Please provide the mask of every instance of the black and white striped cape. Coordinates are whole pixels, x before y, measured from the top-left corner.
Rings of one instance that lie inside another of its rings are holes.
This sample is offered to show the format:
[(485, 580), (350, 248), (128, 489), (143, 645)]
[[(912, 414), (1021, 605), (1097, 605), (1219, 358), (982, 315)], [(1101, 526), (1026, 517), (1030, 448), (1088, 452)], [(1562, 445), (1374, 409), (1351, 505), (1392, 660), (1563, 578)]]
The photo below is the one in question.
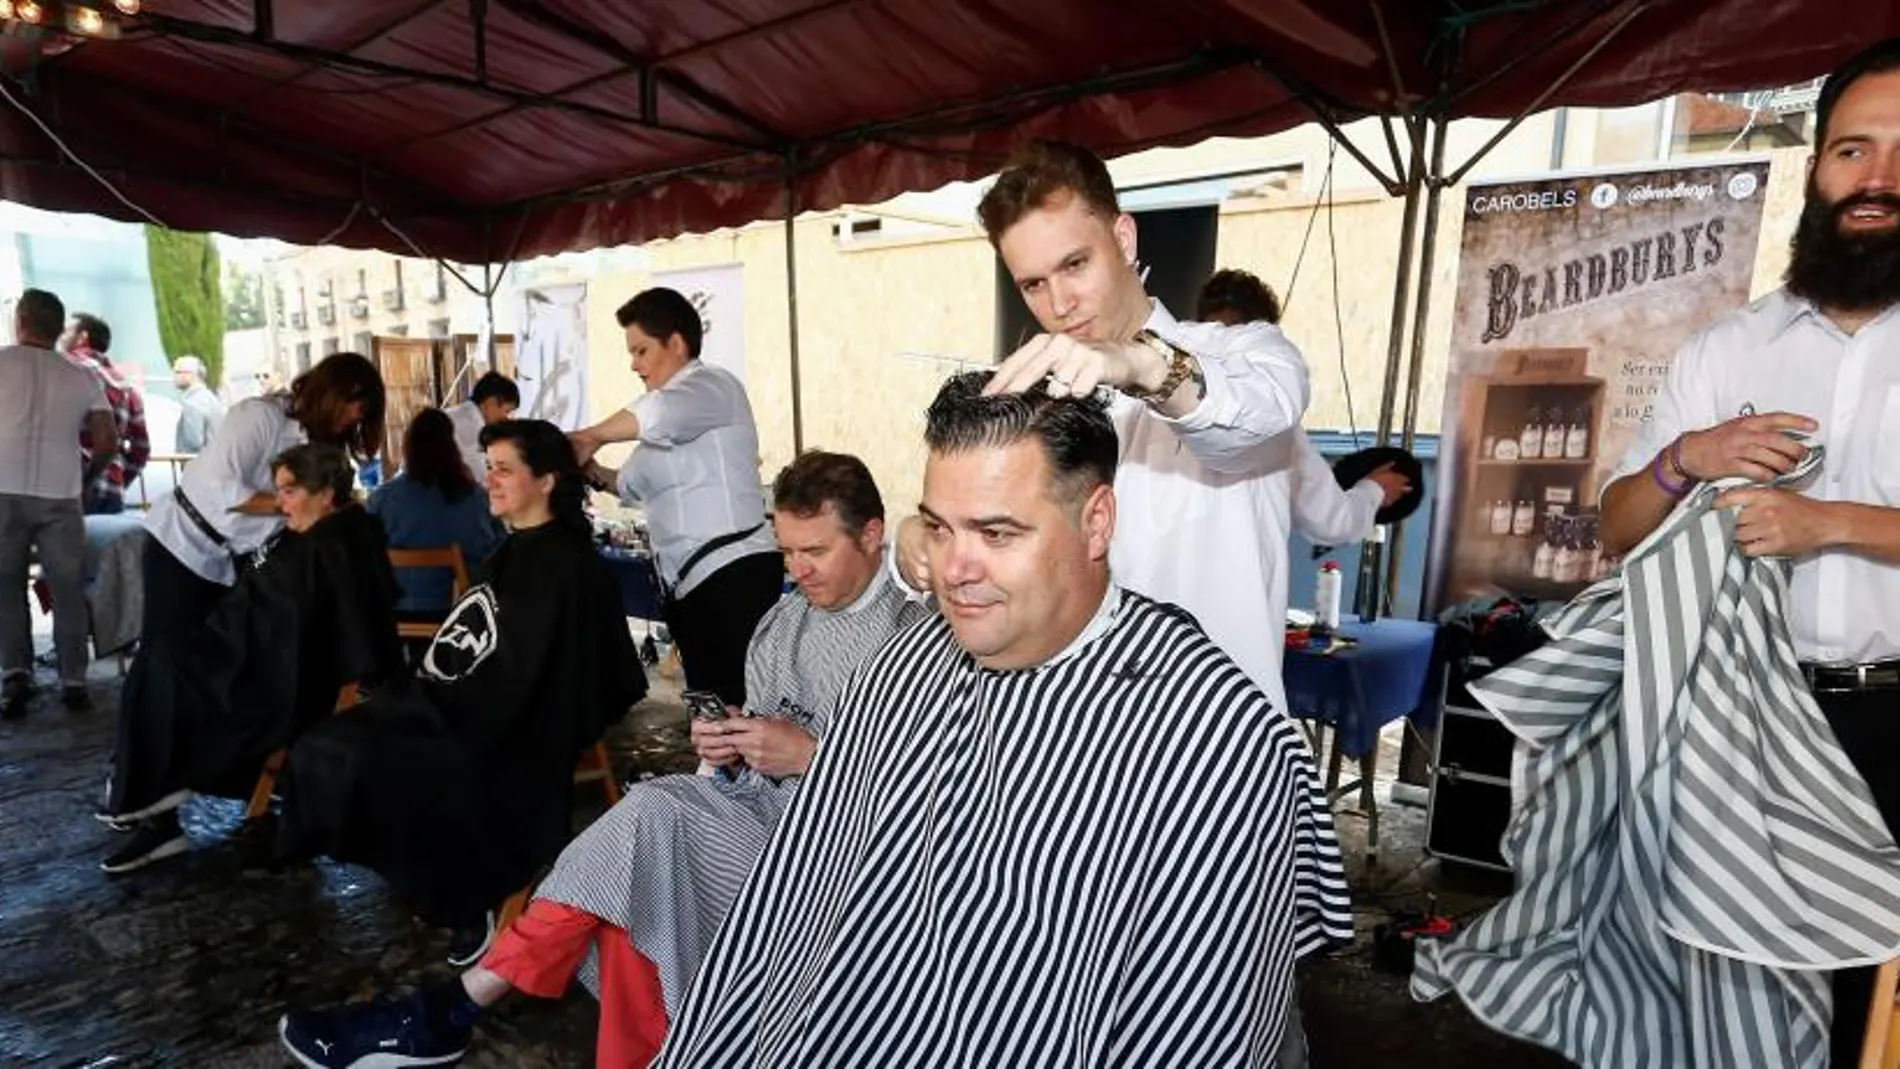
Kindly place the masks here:
[(986, 672), (958, 647), (941, 617), (902, 631), (851, 684), (812, 770), (719, 933), (656, 1065), (669, 1067), (1270, 1066), (1280, 1043), (1296, 957), (1352, 934), (1346, 894), (1332, 823), (1300, 732), (1180, 610), (1123, 591), (1104, 632), (1035, 670)]
[(1828, 970), (1882, 961), (1900, 952), (1900, 856), (1866, 788), (1807, 690), (1783, 621), (1789, 569), (1786, 560), (1750, 559), (1734, 550), (1734, 512), (1709, 508), (1717, 488), (1701, 489), (1633, 552), (1619, 574), (1593, 586), (1546, 625), (1554, 641), (1472, 687), (1520, 741), (1513, 771), (1514, 814), (1503, 843), (1518, 877), (1518, 890), (1452, 941), (1420, 944), (1412, 992), (1426, 1000), (1454, 990), (1489, 1026), (1555, 1050), (1583, 1066), (1605, 1069), (1705, 1069), (1711, 1067), (1819, 1069), (1827, 1064), (1831, 1003)]

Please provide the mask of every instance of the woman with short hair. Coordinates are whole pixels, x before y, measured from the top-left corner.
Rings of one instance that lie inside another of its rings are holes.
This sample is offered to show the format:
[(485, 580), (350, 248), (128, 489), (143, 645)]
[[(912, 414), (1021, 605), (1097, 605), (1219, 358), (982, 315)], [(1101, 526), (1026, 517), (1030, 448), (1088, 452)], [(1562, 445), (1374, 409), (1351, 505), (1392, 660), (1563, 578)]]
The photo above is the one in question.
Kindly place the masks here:
[(638, 442), (616, 481), (621, 498), (642, 505), (666, 595), (663, 615), (679, 651), (688, 688), (716, 692), (726, 704), (745, 705), (745, 652), (756, 626), (784, 590), (784, 567), (767, 521), (760, 475), (758, 432), (743, 385), (735, 375), (700, 360), (704, 323), (690, 301), (674, 289), (654, 288), (639, 293), (617, 311), (634, 369), (648, 391), (598, 424), (572, 435), (583, 464), (604, 444)]
[(370, 684), (401, 675), (393, 612), (396, 591), (381, 526), (354, 501), (351, 460), (339, 446), (313, 443), (289, 447), (269, 464), (283, 529), (262, 550), (259, 562), (196, 624), (147, 644), (127, 682), (126, 693), (136, 698), (138, 715), (120, 717), (114, 779), (116, 807), (100, 815), (105, 824), (135, 833), (101, 863), (105, 872), (127, 872), (186, 850), (177, 810), (192, 791), (226, 797), (248, 796), (267, 758), (332, 710), (343, 685)]

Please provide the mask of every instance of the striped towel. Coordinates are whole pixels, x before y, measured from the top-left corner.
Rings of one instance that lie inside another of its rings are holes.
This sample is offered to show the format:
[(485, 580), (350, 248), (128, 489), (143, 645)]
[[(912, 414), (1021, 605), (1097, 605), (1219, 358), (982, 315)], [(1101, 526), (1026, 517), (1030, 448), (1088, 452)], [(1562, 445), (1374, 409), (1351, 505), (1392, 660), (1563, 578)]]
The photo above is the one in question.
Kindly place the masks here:
[[(1734, 512), (1709, 507), (1720, 488), (1704, 487), (1631, 553), (1621, 572), (1593, 586), (1546, 624), (1554, 641), (1472, 687), (1477, 697), (1517, 736), (1512, 819), (1502, 845), (1519, 878), (1518, 889), (1453, 940), (1421, 944), (1411, 990), (1425, 1001), (1455, 990), (1477, 1016), (1499, 1031), (1551, 1048), (1583, 1066), (1616, 1069), (1827, 1066), (1831, 1004), (1828, 971), (1883, 961), (1900, 953), (1900, 850), (1805, 685), (1782, 616), (1790, 569), (1786, 560), (1748, 559), (1733, 548)], [(1786, 482), (1798, 481), (1819, 464), (1819, 449)]]

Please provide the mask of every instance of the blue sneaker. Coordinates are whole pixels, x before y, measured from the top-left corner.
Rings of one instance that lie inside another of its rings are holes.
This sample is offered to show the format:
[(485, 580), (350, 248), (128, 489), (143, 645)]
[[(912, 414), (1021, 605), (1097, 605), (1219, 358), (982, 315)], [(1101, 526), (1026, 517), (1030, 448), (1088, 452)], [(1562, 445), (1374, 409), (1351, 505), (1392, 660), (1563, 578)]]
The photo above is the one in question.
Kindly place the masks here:
[(454, 1065), (464, 1056), (470, 1043), (472, 1026), (457, 1027), (432, 1020), (421, 992), (409, 996), (315, 1010), (295, 1010), (280, 1019), (280, 1038), (284, 1047), (303, 1065), (316, 1069), (406, 1069), (410, 1067)]

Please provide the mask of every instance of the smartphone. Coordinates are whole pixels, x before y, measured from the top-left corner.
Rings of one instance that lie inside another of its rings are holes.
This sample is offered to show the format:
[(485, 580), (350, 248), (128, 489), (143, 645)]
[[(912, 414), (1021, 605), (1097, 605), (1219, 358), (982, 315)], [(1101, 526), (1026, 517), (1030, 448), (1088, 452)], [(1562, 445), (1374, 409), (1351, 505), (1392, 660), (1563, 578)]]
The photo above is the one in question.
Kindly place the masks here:
[(692, 718), (704, 720), (723, 720), (727, 718), (726, 705), (718, 695), (712, 692), (700, 690), (690, 690), (683, 693), (683, 699)]

